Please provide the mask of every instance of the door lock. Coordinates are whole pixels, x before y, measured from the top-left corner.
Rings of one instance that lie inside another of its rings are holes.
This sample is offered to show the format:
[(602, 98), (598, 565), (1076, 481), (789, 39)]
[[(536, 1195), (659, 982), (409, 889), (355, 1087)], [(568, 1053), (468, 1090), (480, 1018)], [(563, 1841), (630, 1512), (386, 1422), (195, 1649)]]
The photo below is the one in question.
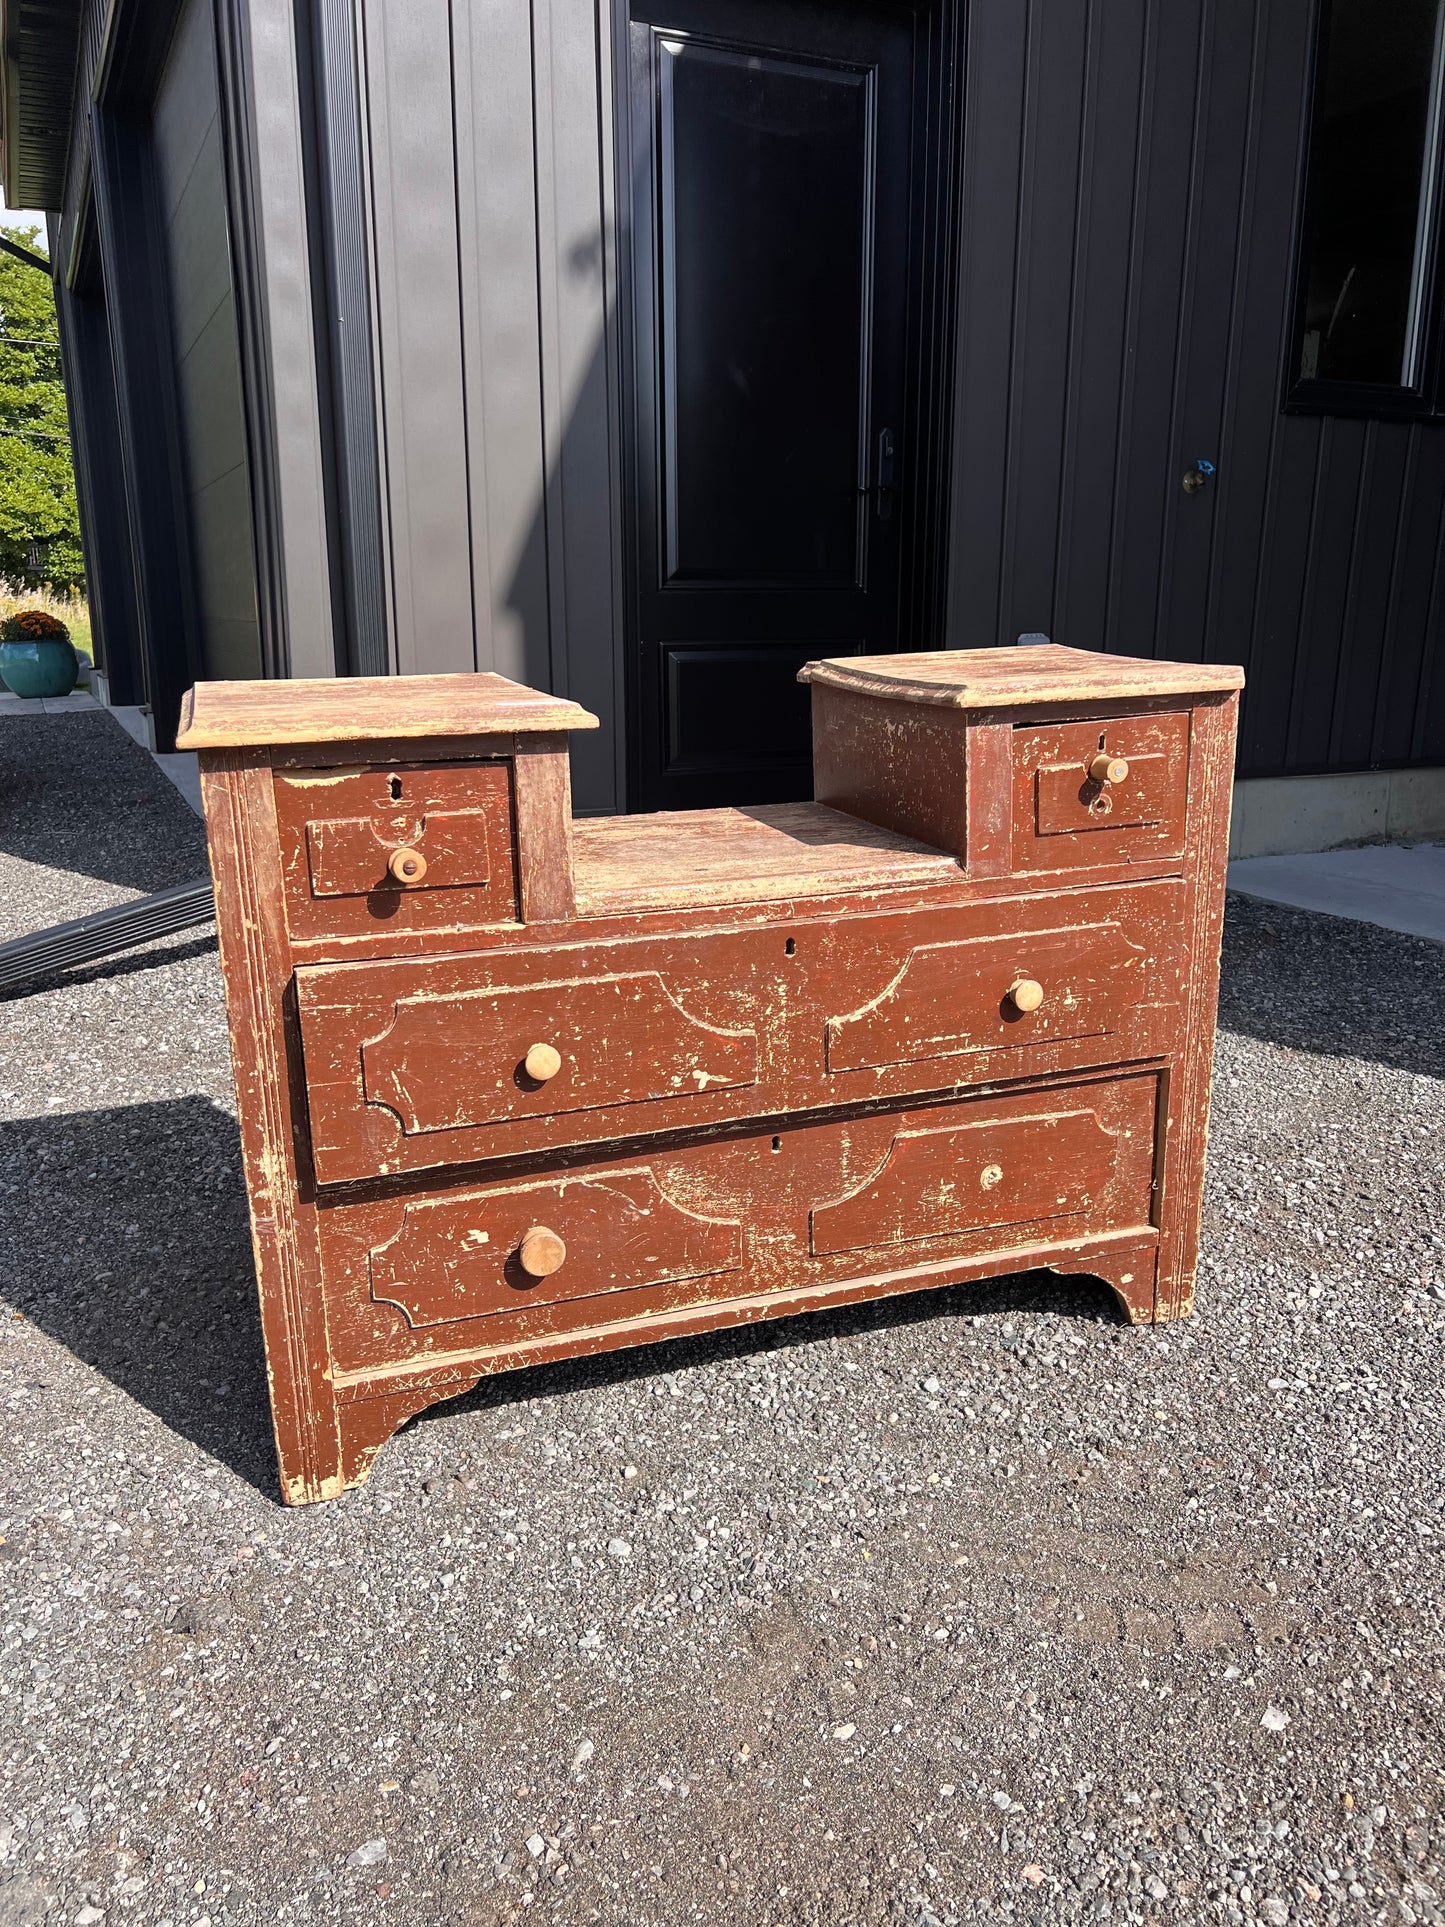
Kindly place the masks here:
[(896, 471), (896, 446), (894, 433), (891, 428), (884, 428), (879, 434), (877, 441), (875, 479), (871, 485), (860, 489), (860, 494), (873, 496), (876, 513), (880, 520), (889, 520), (892, 514)]

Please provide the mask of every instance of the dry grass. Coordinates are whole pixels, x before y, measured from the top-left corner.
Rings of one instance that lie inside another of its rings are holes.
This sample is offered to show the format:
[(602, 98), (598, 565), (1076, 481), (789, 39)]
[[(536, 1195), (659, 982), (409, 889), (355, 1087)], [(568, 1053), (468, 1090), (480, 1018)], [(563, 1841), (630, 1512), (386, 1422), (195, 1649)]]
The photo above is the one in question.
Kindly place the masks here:
[(90, 613), (87, 600), (82, 596), (71, 596), (54, 592), (48, 584), (25, 585), (0, 577), (0, 621), (25, 609), (41, 609), (66, 624), (74, 645), (93, 661)]

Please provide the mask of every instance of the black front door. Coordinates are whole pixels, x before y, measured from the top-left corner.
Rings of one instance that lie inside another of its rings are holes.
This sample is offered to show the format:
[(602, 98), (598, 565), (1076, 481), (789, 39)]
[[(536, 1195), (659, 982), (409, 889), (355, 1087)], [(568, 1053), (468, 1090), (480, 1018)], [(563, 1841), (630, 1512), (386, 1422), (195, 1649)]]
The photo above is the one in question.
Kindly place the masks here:
[(648, 809), (789, 800), (811, 795), (808, 698), (795, 673), (810, 658), (898, 648), (915, 15), (884, 5), (757, 4), (757, 0), (634, 0), (629, 28), (631, 501), (633, 592), (630, 596), (634, 807)]

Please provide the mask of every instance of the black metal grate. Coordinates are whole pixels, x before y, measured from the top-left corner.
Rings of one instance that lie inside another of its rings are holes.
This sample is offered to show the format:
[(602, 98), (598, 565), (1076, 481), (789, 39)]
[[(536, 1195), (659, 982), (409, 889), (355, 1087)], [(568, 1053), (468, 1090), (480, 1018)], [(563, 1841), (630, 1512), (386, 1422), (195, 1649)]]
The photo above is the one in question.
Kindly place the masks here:
[(171, 888), (15, 939), (0, 946), (0, 996), (15, 991), (27, 983), (74, 965), (108, 957), (147, 941), (208, 922), (215, 918), (213, 885), (207, 880), (176, 885)]

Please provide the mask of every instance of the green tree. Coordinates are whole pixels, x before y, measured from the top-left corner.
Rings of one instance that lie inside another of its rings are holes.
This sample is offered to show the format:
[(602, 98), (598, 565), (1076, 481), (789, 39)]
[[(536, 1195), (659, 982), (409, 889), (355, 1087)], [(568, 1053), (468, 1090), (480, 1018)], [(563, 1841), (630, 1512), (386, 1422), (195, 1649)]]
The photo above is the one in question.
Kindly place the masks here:
[[(16, 583), (46, 581), (62, 593), (84, 591), (84, 570), (66, 402), (62, 381), (57, 319), (52, 284), (44, 273), (0, 252), (0, 575)], [(37, 229), (13, 230), (13, 238), (43, 254), (46, 246)], [(31, 544), (41, 544), (43, 558), (38, 571), (29, 564)]]

